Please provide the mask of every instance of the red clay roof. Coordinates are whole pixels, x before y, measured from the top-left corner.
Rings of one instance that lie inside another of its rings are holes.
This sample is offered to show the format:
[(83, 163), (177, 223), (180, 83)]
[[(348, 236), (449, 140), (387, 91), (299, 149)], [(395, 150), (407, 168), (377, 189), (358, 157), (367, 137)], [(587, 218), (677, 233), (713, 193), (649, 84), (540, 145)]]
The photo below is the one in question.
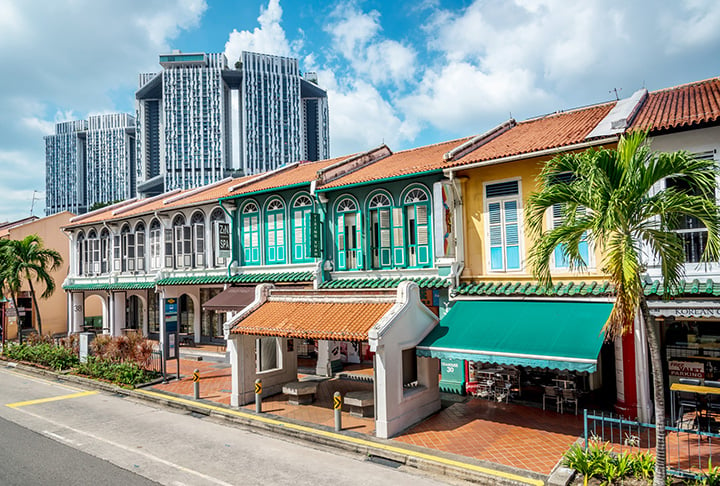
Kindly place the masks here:
[(720, 77), (705, 80), (652, 92), (649, 95), (632, 124), (631, 130), (648, 129), (659, 131), (716, 122), (720, 121)]
[[(105, 211), (76, 217), (69, 227), (79, 226), (102, 221), (123, 220), (131, 217), (158, 211), (163, 211), (176, 208), (216, 201), (228, 194), (228, 189), (234, 185), (257, 176), (246, 176), (205, 188), (184, 190), (173, 194), (167, 193), (157, 198), (150, 198), (145, 202), (126, 210), (117, 205), (108, 207)], [(114, 211), (119, 211), (116, 215), (112, 215)], [(172, 202), (165, 204), (168, 199)]]
[(393, 302), (371, 302), (365, 303), (351, 302), (304, 302), (268, 301), (235, 325), (230, 332), (234, 334), (241, 334), (327, 340), (362, 341), (368, 339), (368, 332), (392, 306)]
[(524, 154), (528, 154), (542, 150), (572, 145), (586, 141), (586, 137), (614, 106), (616, 102), (611, 102), (554, 114), (521, 122), (515, 126), (471, 152), (456, 160), (446, 162), (442, 167), (452, 167), (471, 163)]
[(346, 159), (352, 155), (345, 156), (313, 162), (303, 162), (288, 168), (279, 170), (271, 175), (256, 182), (248, 184), (239, 188), (223, 197), (234, 196), (279, 188), (298, 184), (309, 183), (317, 178), (318, 171)]
[(432, 170), (442, 169), (443, 155), (447, 152), (461, 145), (472, 137), (434, 144), (397, 152), (330, 182), (322, 186), (322, 188), (331, 188), (372, 181), (380, 179), (384, 179), (419, 173)]

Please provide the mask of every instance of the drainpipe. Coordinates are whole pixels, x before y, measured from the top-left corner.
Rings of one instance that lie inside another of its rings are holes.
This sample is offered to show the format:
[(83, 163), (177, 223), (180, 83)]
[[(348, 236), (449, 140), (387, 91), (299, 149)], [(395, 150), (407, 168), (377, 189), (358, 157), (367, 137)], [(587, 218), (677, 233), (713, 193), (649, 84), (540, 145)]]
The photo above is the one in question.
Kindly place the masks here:
[(317, 267), (317, 274), (319, 278), (316, 278), (315, 284), (316, 288), (326, 281), (325, 276), (326, 263), (331, 264), (330, 260), (326, 260), (327, 250), (326, 232), (327, 214), (326, 205), (328, 201), (327, 196), (324, 195), (317, 192), (317, 181), (315, 180), (310, 183), (310, 193), (317, 203), (318, 207), (322, 213), (321, 220), (321, 225), (322, 229), (321, 234), (321, 241), (322, 255), (319, 263)]
[(239, 267), (239, 262), (235, 258), (236, 250), (239, 246), (236, 242), (236, 227), (235, 218), (233, 214), (228, 211), (223, 202), (223, 200), (220, 200), (219, 203), (221, 209), (223, 210), (230, 220), (231, 228), (231, 258), (229, 263), (227, 267), (227, 273), (228, 277), (232, 277), (232, 268), (233, 264), (237, 263)]

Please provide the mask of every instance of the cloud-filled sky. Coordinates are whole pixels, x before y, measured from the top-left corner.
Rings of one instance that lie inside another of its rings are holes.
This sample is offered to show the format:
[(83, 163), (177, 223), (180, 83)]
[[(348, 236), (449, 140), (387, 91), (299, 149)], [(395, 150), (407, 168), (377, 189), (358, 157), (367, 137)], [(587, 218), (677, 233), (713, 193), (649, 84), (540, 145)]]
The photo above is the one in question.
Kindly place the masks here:
[(121, 111), (133, 113), (138, 73), (159, 71), (158, 55), (177, 48), (185, 52), (225, 52), (231, 66), (243, 49), (299, 57), (302, 71), (317, 71), (320, 85), (328, 90), (331, 122), (331, 155), (337, 156), (387, 143), (394, 151), (483, 132), (511, 117), (520, 119), (614, 99), (614, 89), (624, 98), (643, 86), (653, 90), (720, 75), (720, 3), (716, 0), (637, 0), (632, 2), (539, 0), (411, 1), (350, 0), (331, 3), (314, 0), (125, 0), (117, 3), (91, 0), (0, 0), (0, 222), (28, 216), (36, 190), (35, 215), (44, 215), (45, 161), (43, 136), (52, 133), (55, 122), (83, 118), (90, 114)]

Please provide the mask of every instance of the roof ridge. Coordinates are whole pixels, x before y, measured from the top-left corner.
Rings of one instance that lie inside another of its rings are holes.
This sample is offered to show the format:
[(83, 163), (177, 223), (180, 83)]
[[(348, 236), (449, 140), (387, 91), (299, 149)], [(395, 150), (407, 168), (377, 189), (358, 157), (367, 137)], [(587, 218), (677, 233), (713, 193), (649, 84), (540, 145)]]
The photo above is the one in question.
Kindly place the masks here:
[(653, 94), (671, 91), (689, 87), (696, 85), (704, 84), (713, 81), (720, 81), (720, 76), (716, 76), (706, 79), (693, 81), (678, 85), (669, 87), (661, 88), (657, 90), (652, 91), (648, 94)]
[(159, 195), (153, 196), (149, 198), (141, 199), (132, 204), (126, 206), (113, 211), (111, 214), (114, 217), (123, 214), (128, 211), (135, 209), (149, 203), (154, 202), (170, 195), (175, 194), (182, 191), (182, 190), (178, 188)]
[(616, 104), (618, 100), (611, 100), (609, 101), (576, 107), (565, 110), (560, 110), (533, 117), (528, 118), (519, 122), (518, 121), (518, 125), (522, 124), (536, 121), (562, 115), (575, 113), (581, 111), (599, 108), (605, 106), (605, 105)]
[(227, 177), (223, 179), (206, 185), (205, 185), (190, 189), (191, 190), (183, 192), (174, 195), (163, 201), (163, 205), (169, 204), (180, 200), (200, 193), (206, 190), (210, 190), (235, 179), (232, 177)]

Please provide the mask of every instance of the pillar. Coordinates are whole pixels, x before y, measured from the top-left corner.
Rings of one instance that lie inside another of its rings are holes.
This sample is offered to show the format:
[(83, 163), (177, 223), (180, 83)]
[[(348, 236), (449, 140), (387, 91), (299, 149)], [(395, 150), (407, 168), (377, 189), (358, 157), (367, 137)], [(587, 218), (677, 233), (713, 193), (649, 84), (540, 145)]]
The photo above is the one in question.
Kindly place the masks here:
[(84, 292), (72, 292), (68, 294), (70, 301), (68, 307), (69, 313), (68, 333), (78, 333), (83, 330), (84, 320)]
[(332, 376), (331, 363), (331, 347), (333, 342), (325, 340), (317, 340), (317, 352), (316, 375), (321, 376)]
[(121, 328), (126, 327), (125, 319), (126, 303), (126, 297), (124, 292), (116, 292), (111, 295), (112, 308), (110, 324), (110, 335), (114, 336), (118, 336), (122, 334)]
[(617, 413), (629, 419), (634, 419), (638, 416), (636, 364), (636, 353), (634, 325), (633, 326), (633, 331), (615, 339), (616, 386), (616, 400), (615, 409)]

